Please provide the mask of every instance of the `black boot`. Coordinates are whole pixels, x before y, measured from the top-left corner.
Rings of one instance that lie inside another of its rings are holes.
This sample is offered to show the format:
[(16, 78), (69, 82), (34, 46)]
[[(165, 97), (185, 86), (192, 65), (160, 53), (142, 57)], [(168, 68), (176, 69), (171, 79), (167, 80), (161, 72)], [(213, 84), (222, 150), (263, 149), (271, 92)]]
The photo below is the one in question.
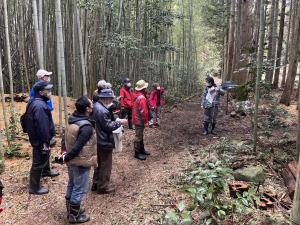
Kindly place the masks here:
[(97, 192), (97, 183), (93, 183), (91, 189), (91, 191), (95, 192), (96, 190)]
[(216, 126), (216, 123), (212, 123), (211, 131), (211, 135), (212, 134), (216, 135), (216, 132), (214, 131)]
[(134, 147), (135, 153), (134, 157), (140, 160), (146, 160), (146, 155), (142, 154), (141, 149), (141, 143), (139, 142), (134, 142)]
[(144, 141), (142, 141), (141, 144), (141, 153), (145, 155), (150, 155), (150, 152), (146, 151), (144, 145)]
[(203, 135), (205, 135), (205, 136), (209, 134), (208, 130), (209, 126), (209, 122), (204, 122)]
[(33, 194), (38, 195), (48, 194), (49, 190), (46, 188), (40, 186), (40, 180), (42, 171), (40, 170), (35, 170), (30, 172), (30, 177), (29, 190), (29, 194)]
[(44, 168), (42, 172), (42, 177), (54, 177), (59, 176), (59, 173), (50, 169), (50, 164), (49, 159), (47, 163), (47, 164)]
[[(66, 202), (67, 216), (69, 219), (70, 209), (70, 202), (68, 198), (66, 198)], [(80, 214), (82, 214), (86, 211), (85, 210), (84, 208), (80, 208)]]
[(69, 214), (68, 219), (69, 217), (69, 223), (73, 224), (76, 223), (84, 223), (89, 221), (90, 219), (89, 217), (84, 214), (81, 214), (80, 212), (81, 208), (80, 207), (80, 203), (79, 205), (70, 203), (69, 206)]

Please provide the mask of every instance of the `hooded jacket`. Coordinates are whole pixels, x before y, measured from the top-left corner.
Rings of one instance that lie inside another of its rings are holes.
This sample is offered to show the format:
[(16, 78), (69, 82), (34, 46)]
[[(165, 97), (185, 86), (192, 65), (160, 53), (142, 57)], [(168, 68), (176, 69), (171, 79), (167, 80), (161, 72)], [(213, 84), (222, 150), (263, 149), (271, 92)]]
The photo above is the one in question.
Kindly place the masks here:
[(132, 96), (130, 88), (128, 88), (124, 86), (123, 86), (120, 91), (120, 95), (121, 99), (120, 98), (121, 107), (128, 108), (132, 108), (133, 105), (132, 100)]
[[(214, 87), (205, 87), (202, 97), (202, 101), (201, 104), (204, 109), (215, 107), (218, 107), (220, 104), (220, 96), (224, 96), (225, 92), (222, 88), (218, 88), (217, 86), (212, 86)], [(213, 88), (214, 88), (213, 91), (216, 92), (214, 96), (214, 98), (212, 102), (209, 102), (207, 98), (207, 96), (209, 92)]]
[(36, 94), (36, 95), (32, 102), (29, 102), (28, 109), (28, 113), (31, 115), (29, 119), (28, 124), (30, 124), (30, 126), (28, 126), (28, 132), (29, 140), (32, 146), (35, 147), (39, 147), (43, 145), (44, 144), (48, 144), (46, 145), (50, 146), (50, 140), (54, 137), (55, 133), (55, 128), (51, 112), (48, 106), (47, 105), (47, 99), (42, 97), (38, 94)]
[(95, 127), (95, 122), (91, 120), (86, 116), (75, 111), (69, 118), (68, 124), (65, 130), (65, 134), (63, 135), (62, 144), (62, 149), (67, 152), (65, 157), (65, 161), (68, 165), (72, 165), (86, 167), (97, 166), (97, 143)]
[(162, 86), (160, 90), (154, 89), (151, 91), (149, 99), (149, 103), (151, 108), (157, 108), (155, 107), (160, 106), (164, 105), (165, 102), (164, 101), (163, 95), (165, 91), (165, 90)]
[(143, 126), (148, 123), (148, 115), (149, 117), (148, 110), (147, 101), (145, 96), (139, 91), (137, 91), (133, 93), (133, 115), (132, 113), (133, 120), (133, 124), (137, 126)]
[(115, 146), (112, 131), (113, 131), (117, 129), (121, 126), (121, 124), (117, 122), (112, 120), (109, 110), (100, 102), (96, 102), (94, 105), (92, 117), (93, 119), (96, 123), (97, 143), (101, 148), (101, 149), (108, 150), (112, 150)]

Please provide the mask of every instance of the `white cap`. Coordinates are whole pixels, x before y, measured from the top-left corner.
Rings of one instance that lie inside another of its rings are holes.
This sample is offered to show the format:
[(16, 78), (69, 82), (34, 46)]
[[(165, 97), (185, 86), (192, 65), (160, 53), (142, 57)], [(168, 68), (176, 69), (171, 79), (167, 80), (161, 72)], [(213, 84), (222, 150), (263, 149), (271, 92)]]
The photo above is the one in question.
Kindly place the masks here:
[(47, 71), (42, 69), (39, 69), (36, 74), (37, 78), (40, 79), (46, 75), (50, 76), (51, 74), (52, 76), (52, 72)]
[(105, 87), (106, 83), (106, 81), (104, 80), (100, 80), (97, 85), (98, 88), (102, 88)]

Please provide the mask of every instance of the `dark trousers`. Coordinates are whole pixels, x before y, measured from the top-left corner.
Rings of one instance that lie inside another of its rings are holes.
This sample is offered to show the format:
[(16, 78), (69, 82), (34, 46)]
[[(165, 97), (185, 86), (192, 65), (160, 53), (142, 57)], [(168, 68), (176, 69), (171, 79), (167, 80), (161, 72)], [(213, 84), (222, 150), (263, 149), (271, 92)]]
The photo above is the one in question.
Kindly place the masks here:
[(132, 128), (132, 108), (124, 108), (124, 111), (123, 109), (121, 113), (121, 117), (122, 119), (126, 118), (127, 115), (128, 124), (128, 127), (131, 128)]
[(111, 149), (105, 149), (101, 148), (98, 144), (97, 149), (97, 155), (98, 167), (94, 169), (93, 184), (97, 184), (97, 190), (102, 190), (107, 188), (110, 182), (111, 173), (112, 167), (112, 154), (113, 150)]
[(47, 166), (49, 165), (49, 162), (50, 152), (46, 151), (43, 150), (43, 146), (39, 146), (37, 147), (33, 147), (32, 164), (31, 170), (37, 170), (42, 172), (46, 167), (47, 170)]
[(33, 191), (37, 191), (39, 189), (40, 185), (40, 181), (42, 174), (43, 171), (47, 164), (49, 160), (50, 153), (43, 150), (43, 146), (39, 146), (37, 147), (33, 147), (32, 164), (32, 166), (30, 172), (30, 187)]
[(135, 126), (135, 132), (134, 145), (134, 149), (136, 154), (141, 152), (143, 144), (144, 138), (144, 131), (145, 127), (143, 126)]

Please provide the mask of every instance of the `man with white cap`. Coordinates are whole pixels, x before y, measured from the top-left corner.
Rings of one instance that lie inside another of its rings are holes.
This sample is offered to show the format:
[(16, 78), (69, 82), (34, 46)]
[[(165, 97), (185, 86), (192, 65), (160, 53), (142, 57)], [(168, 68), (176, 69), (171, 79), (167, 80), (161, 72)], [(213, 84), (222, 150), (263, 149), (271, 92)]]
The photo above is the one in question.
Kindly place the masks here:
[[(34, 85), (30, 92), (30, 97), (29, 102), (32, 102), (33, 100), (36, 96), (34, 89), (38, 84), (45, 82), (49, 83), (51, 80), (52, 72), (42, 69), (39, 69), (36, 74), (38, 80)], [(48, 159), (48, 162), (44, 168), (42, 176), (45, 177), (54, 177), (59, 175), (59, 173), (54, 171), (50, 169), (50, 162)], [(50, 112), (53, 111), (53, 105), (51, 95), (47, 101), (47, 107), (49, 108)], [(50, 142), (51, 147), (52, 146), (55, 145), (56, 142), (54, 137), (53, 137)]]
[[(36, 75), (38, 79), (38, 80), (34, 85), (30, 92), (30, 98), (29, 102), (31, 102), (35, 96), (35, 93), (33, 89), (36, 84), (40, 82), (44, 81), (49, 83), (51, 80), (51, 78), (52, 72), (47, 71), (43, 69), (39, 69), (36, 74)], [(53, 105), (51, 97), (47, 102), (47, 105), (51, 112), (53, 109)]]
[(145, 127), (148, 123), (148, 115), (149, 117), (148, 111), (147, 100), (146, 98), (147, 94), (146, 90), (149, 84), (144, 81), (145, 80), (141, 80), (136, 83), (135, 91), (136, 90), (133, 94), (133, 123), (135, 126), (135, 137), (134, 142), (135, 158), (139, 159), (140, 160), (146, 160), (146, 156), (151, 154), (145, 150), (144, 143), (144, 131)]

